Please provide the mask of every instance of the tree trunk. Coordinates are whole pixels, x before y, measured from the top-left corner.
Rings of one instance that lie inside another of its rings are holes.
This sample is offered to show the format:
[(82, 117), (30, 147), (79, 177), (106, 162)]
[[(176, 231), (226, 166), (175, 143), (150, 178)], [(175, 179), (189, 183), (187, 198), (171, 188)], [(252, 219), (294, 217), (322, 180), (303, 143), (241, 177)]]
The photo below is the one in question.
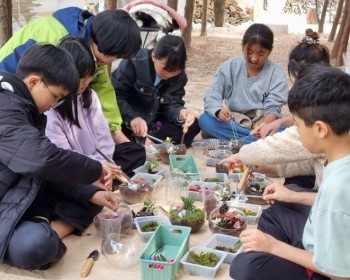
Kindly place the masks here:
[(207, 22), (207, 12), (208, 0), (203, 0), (202, 12), (202, 16), (201, 21), (202, 19), (201, 28), (201, 32), (200, 36), (206, 36)]
[(109, 10), (116, 9), (117, 7), (117, 0), (106, 0), (105, 3), (105, 9), (103, 10)]
[(320, 20), (319, 19), (318, 26), (318, 33), (323, 33), (324, 25), (327, 9), (329, 4), (329, 0), (324, 0), (323, 7)]
[(338, 55), (341, 39), (343, 33), (345, 28), (348, 12), (350, 4), (350, 2), (349, 1), (345, 1), (345, 5), (343, 9), (342, 18), (340, 26), (335, 40), (331, 52), (331, 58), (335, 59)]
[(307, 8), (306, 17), (306, 23), (309, 24), (316, 24), (317, 22), (316, 14), (316, 10), (312, 8)]
[(335, 37), (335, 36), (339, 23), (343, 9), (344, 5), (344, 0), (339, 0), (337, 9), (336, 14), (334, 18), (332, 28), (328, 38), (328, 42), (333, 42)]
[(190, 48), (191, 42), (192, 24), (194, 8), (195, 1), (193, 0), (186, 0), (185, 11), (184, 16), (187, 21), (187, 25), (185, 29), (182, 32), (182, 37), (184, 40), (186, 44), (187, 48)]
[(10, 0), (2, 0), (0, 4), (0, 31), (1, 29), (0, 36), (0, 48), (5, 44), (12, 35), (12, 1)]
[(176, 0), (167, 0), (167, 5), (172, 8), (176, 11), (177, 11), (178, 1)]
[(342, 66), (344, 65), (344, 61), (343, 56), (346, 52), (347, 50), (347, 46), (349, 41), (350, 27), (350, 9), (348, 6), (347, 14), (344, 14), (344, 17), (346, 17), (346, 21), (344, 29), (341, 36), (337, 57), (336, 61), (335, 66)]
[(218, 27), (223, 27), (224, 23), (225, 5), (225, 0), (215, 0), (214, 3), (214, 18), (215, 26)]
[(318, 23), (319, 21), (319, 5), (318, 0), (314, 0), (315, 4), (316, 14), (316, 19)]

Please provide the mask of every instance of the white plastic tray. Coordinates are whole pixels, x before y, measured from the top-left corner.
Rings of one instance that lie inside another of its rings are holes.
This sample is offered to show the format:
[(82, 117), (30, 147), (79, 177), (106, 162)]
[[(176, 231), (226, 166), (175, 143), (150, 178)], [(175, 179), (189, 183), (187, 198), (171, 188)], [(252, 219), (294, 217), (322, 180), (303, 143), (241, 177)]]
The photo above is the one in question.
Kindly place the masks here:
[[(193, 276), (198, 276), (210, 278), (214, 278), (218, 270), (222, 264), (227, 255), (227, 253), (222, 251), (212, 249), (205, 247), (191, 247), (188, 252), (184, 255), (180, 261), (182, 264), (186, 273)], [(193, 251), (198, 254), (202, 252), (211, 252), (218, 256), (220, 259), (218, 263), (217, 263), (215, 267), (209, 267), (196, 264), (189, 262), (188, 258), (189, 254), (192, 250)]]
[[(238, 237), (222, 234), (217, 233), (212, 235), (208, 241), (204, 244), (204, 246), (212, 249), (215, 249), (216, 246), (220, 246), (231, 247), (240, 239)], [(237, 251), (238, 252), (234, 253), (227, 252), (226, 251), (227, 255), (225, 259), (224, 262), (230, 264), (233, 260), (243, 249), (242, 245)]]

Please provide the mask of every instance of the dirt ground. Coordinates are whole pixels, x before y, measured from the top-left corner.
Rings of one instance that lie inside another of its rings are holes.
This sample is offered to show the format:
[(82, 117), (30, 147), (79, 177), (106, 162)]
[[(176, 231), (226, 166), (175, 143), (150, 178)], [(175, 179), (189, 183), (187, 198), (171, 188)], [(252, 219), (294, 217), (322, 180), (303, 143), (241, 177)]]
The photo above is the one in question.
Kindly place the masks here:
[[(215, 27), (209, 29), (206, 36), (199, 36), (199, 32), (194, 31), (192, 36), (191, 45), (188, 51), (187, 71), (188, 81), (186, 88), (186, 94), (185, 98), (187, 107), (193, 109), (197, 116), (201, 114), (204, 106), (203, 101), (206, 89), (210, 84), (217, 69), (224, 61), (233, 56), (242, 55), (241, 42), (246, 26), (231, 26), (229, 27), (223, 27), (219, 28)], [(287, 70), (288, 56), (291, 49), (302, 39), (303, 35), (302, 33), (299, 34), (275, 34), (274, 44), (274, 48), (270, 56), (270, 58), (281, 66), (285, 71), (287, 76)], [(327, 45), (331, 50), (331, 44), (327, 42), (326, 38), (320, 36), (320, 43)], [(285, 114), (289, 113), (285, 105), (283, 112)]]

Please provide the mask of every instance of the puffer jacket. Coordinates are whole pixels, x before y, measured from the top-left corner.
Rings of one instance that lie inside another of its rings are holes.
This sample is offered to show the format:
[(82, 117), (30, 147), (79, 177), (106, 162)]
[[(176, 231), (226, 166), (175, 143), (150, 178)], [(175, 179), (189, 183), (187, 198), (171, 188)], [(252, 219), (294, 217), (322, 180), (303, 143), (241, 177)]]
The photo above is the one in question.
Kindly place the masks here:
[(132, 120), (138, 117), (143, 118), (148, 124), (158, 118), (164, 119), (170, 122), (177, 123), (179, 112), (184, 106), (185, 103), (183, 99), (185, 92), (184, 88), (187, 82), (187, 76), (184, 71), (175, 77), (167, 80), (161, 80), (157, 86), (153, 86), (156, 76), (154, 66), (151, 56), (152, 50), (146, 49), (141, 49), (135, 57), (131, 59), (124, 59), (116, 70), (112, 73), (112, 83), (116, 93), (118, 105), (125, 125), (129, 127)]
[[(77, 153), (57, 148), (44, 134), (46, 120), (44, 114), (39, 113), (30, 94), (24, 82), (13, 75), (5, 72), (0, 72), (0, 261), (3, 261), (9, 240), (15, 227), (34, 199), (40, 187), (45, 183), (53, 182), (73, 185), (82, 184), (91, 184), (99, 178), (103, 168), (100, 163)], [(71, 188), (72, 198), (79, 199), (86, 199), (99, 189), (90, 185), (91, 188)]]

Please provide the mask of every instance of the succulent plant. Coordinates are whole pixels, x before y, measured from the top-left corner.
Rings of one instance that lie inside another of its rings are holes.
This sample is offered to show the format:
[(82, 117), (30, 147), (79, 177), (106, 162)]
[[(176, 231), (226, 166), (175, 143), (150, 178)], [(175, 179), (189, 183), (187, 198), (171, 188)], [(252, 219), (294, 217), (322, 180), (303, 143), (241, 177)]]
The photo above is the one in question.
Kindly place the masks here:
[(148, 160), (147, 160), (144, 166), (144, 170), (146, 173), (150, 173), (154, 172), (154, 169), (158, 168), (160, 165), (157, 159), (153, 158), (152, 158)]

